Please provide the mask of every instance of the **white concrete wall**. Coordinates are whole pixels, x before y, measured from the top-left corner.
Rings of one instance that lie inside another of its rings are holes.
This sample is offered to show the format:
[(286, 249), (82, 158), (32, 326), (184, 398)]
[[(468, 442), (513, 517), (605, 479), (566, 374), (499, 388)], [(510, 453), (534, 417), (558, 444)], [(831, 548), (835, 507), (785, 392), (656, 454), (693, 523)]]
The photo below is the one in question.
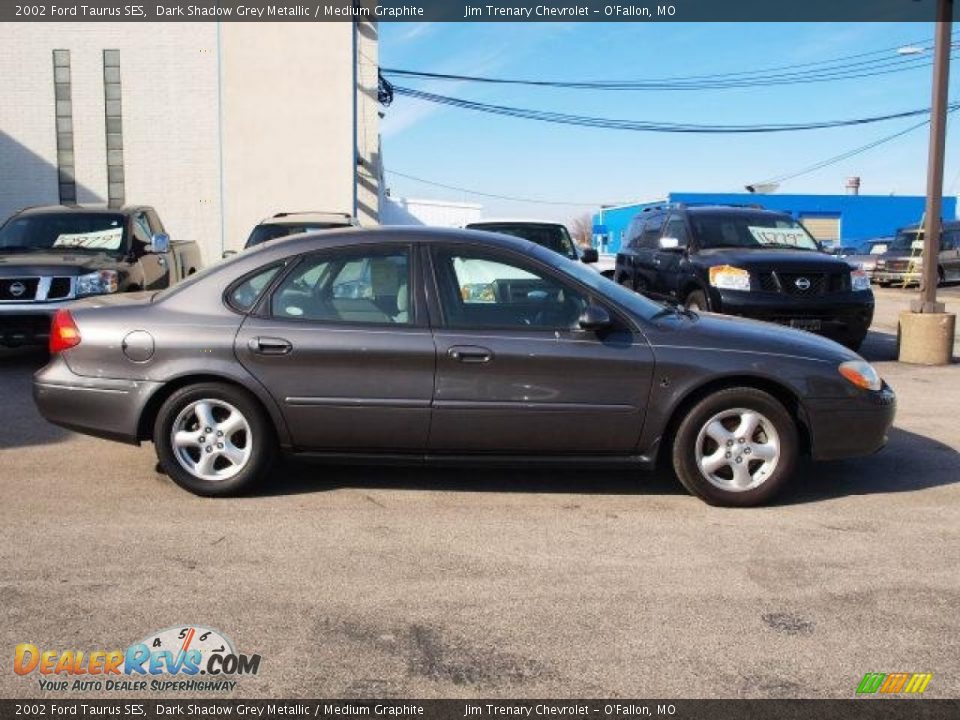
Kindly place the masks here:
[(387, 197), (382, 201), (381, 222), (387, 225), (423, 225), (441, 227), (461, 227), (468, 223), (480, 221), (482, 213), (482, 205), (474, 203), (420, 199), (396, 198)]
[[(75, 161), (79, 203), (106, 203), (107, 193), (102, 50), (120, 49), (126, 201), (156, 206), (173, 238), (197, 240), (208, 263), (220, 258), (221, 248), (239, 248), (257, 220), (280, 211), (323, 210), (353, 212), (356, 169), (354, 158), (354, 26), (350, 23), (43, 23), (0, 24), (0, 221), (22, 206), (58, 202), (56, 138), (52, 50), (71, 50)], [(365, 107), (364, 147), (378, 176), (376, 103)], [(366, 55), (376, 54), (375, 26), (366, 39)], [(364, 75), (376, 93), (376, 68)]]
[(354, 193), (353, 78), (353, 27), (351, 23), (228, 23), (221, 25), (225, 219), (225, 239), (227, 247), (241, 247), (252, 226), (263, 217), (282, 211), (320, 211), (353, 212)]
[(105, 203), (107, 197), (102, 50), (120, 49), (123, 114), (124, 156), (127, 202), (155, 205), (174, 238), (200, 240), (208, 260), (219, 255), (219, 157), (218, 142), (216, 25), (196, 23), (97, 24), (69, 23), (16, 23), (0, 27), (0, 129), (0, 214), (4, 218), (23, 205), (58, 203), (56, 140), (52, 50), (70, 49), (77, 196), (80, 203)]

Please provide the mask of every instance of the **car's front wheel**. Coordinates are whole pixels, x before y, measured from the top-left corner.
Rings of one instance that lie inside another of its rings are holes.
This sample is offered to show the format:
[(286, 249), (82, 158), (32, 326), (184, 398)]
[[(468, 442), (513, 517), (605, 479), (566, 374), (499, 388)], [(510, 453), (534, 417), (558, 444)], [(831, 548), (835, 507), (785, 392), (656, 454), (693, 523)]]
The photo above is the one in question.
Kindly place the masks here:
[(703, 312), (708, 311), (708, 302), (705, 293), (699, 289), (690, 293), (686, 298), (684, 304), (686, 309), (698, 312)]
[(223, 383), (204, 383), (184, 387), (174, 392), (162, 405), (155, 421), (153, 439), (160, 464), (174, 482), (197, 495), (218, 496), (235, 494), (249, 487), (269, 470), (276, 453), (276, 441), (271, 424), (256, 400), (242, 389)]
[(770, 394), (754, 388), (738, 387), (718, 391), (701, 400), (688, 412), (678, 428), (673, 445), (673, 465), (678, 478), (687, 490), (710, 504), (728, 506), (751, 506), (768, 502), (792, 476), (798, 455), (799, 445), (796, 422), (782, 404)]

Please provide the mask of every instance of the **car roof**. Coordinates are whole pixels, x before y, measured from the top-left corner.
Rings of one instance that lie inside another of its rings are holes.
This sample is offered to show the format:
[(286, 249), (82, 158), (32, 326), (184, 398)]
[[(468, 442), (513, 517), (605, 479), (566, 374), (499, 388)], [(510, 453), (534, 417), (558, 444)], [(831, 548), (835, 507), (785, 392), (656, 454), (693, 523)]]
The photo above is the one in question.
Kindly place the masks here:
[(703, 205), (701, 206), (688, 206), (684, 208), (679, 208), (687, 211), (692, 214), (717, 214), (740, 215), (746, 214), (753, 215), (759, 214), (763, 215), (790, 216), (789, 212), (760, 207), (748, 206), (722, 205)]
[(469, 222), (464, 225), (465, 228), (482, 225), (497, 224), (526, 225), (538, 225), (565, 226), (565, 223), (553, 220), (525, 218), (485, 218), (480, 220)]
[(341, 224), (345, 226), (354, 224), (354, 218), (349, 213), (318, 211), (310, 211), (308, 212), (286, 212), (278, 213), (261, 221), (259, 225), (282, 225), (316, 223)]
[[(531, 249), (538, 253), (543, 249), (531, 241), (488, 231), (420, 226), (379, 226), (375, 227), (349, 227), (302, 233), (272, 240), (255, 246), (235, 257), (262, 256), (266, 261), (323, 249), (383, 242), (401, 242), (417, 244), (448, 243), (479, 244), (531, 254)], [(552, 251), (542, 250), (550, 257), (556, 254)]]
[(43, 214), (98, 214), (103, 213), (128, 214), (136, 211), (149, 209), (145, 206), (125, 206), (118, 208), (105, 205), (64, 205), (59, 205), (34, 206), (22, 209), (16, 215), (25, 216)]

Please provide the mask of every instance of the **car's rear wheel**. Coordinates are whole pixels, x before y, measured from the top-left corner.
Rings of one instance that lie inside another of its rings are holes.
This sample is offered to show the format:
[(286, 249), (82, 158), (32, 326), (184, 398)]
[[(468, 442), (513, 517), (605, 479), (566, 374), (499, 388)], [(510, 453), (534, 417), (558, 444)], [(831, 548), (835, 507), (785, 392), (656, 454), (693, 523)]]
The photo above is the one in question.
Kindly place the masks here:
[(792, 474), (797, 460), (799, 446), (796, 422), (782, 404), (770, 394), (754, 388), (738, 387), (718, 391), (701, 400), (688, 412), (678, 428), (673, 445), (673, 467), (685, 489), (711, 504), (727, 506), (750, 506), (765, 503), (781, 490)]
[(230, 385), (218, 383), (205, 383), (184, 387), (174, 392), (162, 405), (155, 421), (153, 439), (161, 468), (180, 486), (198, 495), (209, 496), (231, 495), (248, 488), (268, 471), (276, 454), (276, 442), (272, 427), (256, 400), (243, 390)]

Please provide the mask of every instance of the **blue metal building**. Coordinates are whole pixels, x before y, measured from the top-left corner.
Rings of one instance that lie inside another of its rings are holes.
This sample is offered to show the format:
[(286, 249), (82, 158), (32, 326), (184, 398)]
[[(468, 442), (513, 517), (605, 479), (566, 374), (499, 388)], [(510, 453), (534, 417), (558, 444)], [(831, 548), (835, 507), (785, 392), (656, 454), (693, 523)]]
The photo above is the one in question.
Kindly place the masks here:
[[(920, 196), (816, 195), (675, 192), (669, 195), (666, 201), (643, 203), (605, 208), (593, 215), (594, 243), (601, 252), (617, 252), (630, 221), (646, 207), (662, 205), (666, 202), (705, 205), (719, 204), (754, 205), (789, 213), (804, 224), (815, 237), (826, 245), (853, 245), (868, 239), (893, 235), (897, 229), (920, 221), (924, 212), (925, 198)], [(956, 197), (944, 197), (943, 202), (943, 215), (945, 219), (954, 219), (956, 215)]]

